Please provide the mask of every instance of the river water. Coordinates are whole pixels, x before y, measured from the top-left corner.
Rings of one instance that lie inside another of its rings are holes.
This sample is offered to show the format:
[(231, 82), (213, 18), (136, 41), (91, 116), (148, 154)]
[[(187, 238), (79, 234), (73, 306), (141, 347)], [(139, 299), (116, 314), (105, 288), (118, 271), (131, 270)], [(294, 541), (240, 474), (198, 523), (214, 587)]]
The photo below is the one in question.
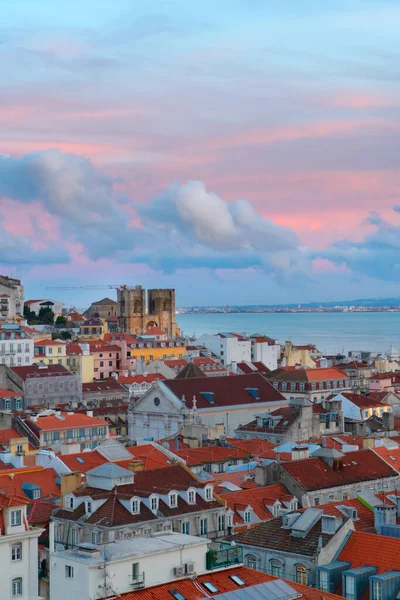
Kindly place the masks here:
[(188, 314), (177, 315), (178, 324), (184, 335), (193, 336), (198, 336), (204, 333), (212, 333), (233, 331), (246, 334), (260, 333), (283, 342), (289, 339), (296, 344), (314, 343), (323, 353), (328, 354), (352, 350), (362, 350), (376, 352), (382, 352), (387, 351), (392, 343), (400, 347), (400, 312), (352, 313), (346, 313), (252, 313)]

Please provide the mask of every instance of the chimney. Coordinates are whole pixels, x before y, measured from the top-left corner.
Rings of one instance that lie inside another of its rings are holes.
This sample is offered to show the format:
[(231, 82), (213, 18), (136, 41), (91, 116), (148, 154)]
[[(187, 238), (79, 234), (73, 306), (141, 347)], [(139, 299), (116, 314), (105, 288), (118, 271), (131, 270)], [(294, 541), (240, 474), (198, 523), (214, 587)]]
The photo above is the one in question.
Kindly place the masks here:
[(93, 417), (93, 410), (87, 410), (86, 412), (87, 416), (92, 417)]
[(394, 416), (393, 412), (384, 412), (382, 416), (382, 418), (383, 428), (387, 431), (392, 431), (395, 429), (394, 424)]
[(179, 436), (176, 436), (175, 439), (175, 450), (178, 451), (179, 449)]
[(377, 532), (377, 533), (381, 533), (382, 526), (387, 525), (396, 525), (397, 509), (395, 505), (391, 504), (387, 504), (383, 503), (374, 507), (374, 526)]
[(61, 475), (61, 494), (62, 500), (65, 495), (76, 490), (80, 488), (82, 483), (82, 474), (79, 472), (74, 472)]
[(322, 447), (326, 448), (327, 446), (327, 438), (328, 437), (324, 436), (322, 438)]

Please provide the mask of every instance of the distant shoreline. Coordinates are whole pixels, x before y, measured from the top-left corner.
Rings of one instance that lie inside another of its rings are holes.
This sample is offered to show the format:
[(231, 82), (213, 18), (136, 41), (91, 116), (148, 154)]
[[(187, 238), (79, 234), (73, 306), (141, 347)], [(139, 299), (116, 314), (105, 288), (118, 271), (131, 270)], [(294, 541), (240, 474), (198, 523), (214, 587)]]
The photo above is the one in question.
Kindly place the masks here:
[(179, 309), (176, 312), (177, 315), (224, 314), (274, 314), (323, 313), (349, 313), (353, 314), (358, 313), (395, 313), (400, 312), (400, 307), (372, 307), (368, 306), (364, 307), (360, 306), (361, 307), (326, 308), (322, 307), (318, 308), (279, 308), (257, 309), (225, 309), (209, 308), (199, 309), (195, 308)]

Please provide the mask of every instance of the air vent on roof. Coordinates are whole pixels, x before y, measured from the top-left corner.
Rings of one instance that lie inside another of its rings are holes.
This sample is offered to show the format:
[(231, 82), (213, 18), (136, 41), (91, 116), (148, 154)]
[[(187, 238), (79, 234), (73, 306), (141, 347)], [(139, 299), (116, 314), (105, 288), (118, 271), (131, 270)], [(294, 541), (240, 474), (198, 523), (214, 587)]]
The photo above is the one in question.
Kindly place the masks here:
[(214, 404), (215, 403), (214, 394), (213, 392), (201, 392), (201, 394), (210, 404)]

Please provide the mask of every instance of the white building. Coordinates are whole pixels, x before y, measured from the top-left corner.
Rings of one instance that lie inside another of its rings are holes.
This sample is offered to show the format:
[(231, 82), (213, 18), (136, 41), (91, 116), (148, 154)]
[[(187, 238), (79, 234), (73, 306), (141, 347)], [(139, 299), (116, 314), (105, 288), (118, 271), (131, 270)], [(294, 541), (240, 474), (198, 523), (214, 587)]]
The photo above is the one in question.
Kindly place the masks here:
[(36, 600), (40, 598), (38, 594), (38, 538), (44, 530), (28, 526), (26, 509), (28, 502), (23, 499), (0, 493), (0, 522), (1, 526), (0, 545), (0, 597), (5, 600), (11, 599), (26, 600)]
[(252, 355), (251, 342), (250, 338), (234, 333), (222, 332), (214, 335), (208, 334), (203, 334), (196, 340), (195, 344), (199, 346), (204, 346), (219, 358), (220, 362), (225, 366), (227, 366), (234, 362), (252, 361)]
[(50, 308), (53, 312), (55, 316), (61, 316), (65, 308), (64, 303), (57, 301), (49, 299), (37, 299), (33, 300), (29, 300), (25, 301), (25, 305), (29, 308), (28, 309), (38, 315), (41, 308)]
[(278, 368), (278, 362), (280, 358), (281, 347), (279, 343), (269, 337), (258, 334), (250, 335), (251, 343), (251, 362), (261, 362), (267, 366), (272, 371)]
[(66, 549), (60, 544), (54, 544), (53, 523), (50, 527), (50, 600), (84, 600), (107, 597), (117, 597), (121, 594), (168, 582), (173, 586), (173, 582), (191, 574), (198, 574), (206, 572), (206, 555), (209, 539), (176, 533), (161, 533), (146, 537), (122, 540), (97, 546), (92, 544), (82, 544), (73, 549)]
[(24, 290), (20, 280), (0, 275), (0, 316), (5, 317), (8, 319), (12, 319), (23, 314), (24, 300)]
[(15, 323), (5, 323), (0, 325), (0, 364), (11, 366), (24, 366), (33, 364), (34, 350), (34, 340), (21, 326)]

